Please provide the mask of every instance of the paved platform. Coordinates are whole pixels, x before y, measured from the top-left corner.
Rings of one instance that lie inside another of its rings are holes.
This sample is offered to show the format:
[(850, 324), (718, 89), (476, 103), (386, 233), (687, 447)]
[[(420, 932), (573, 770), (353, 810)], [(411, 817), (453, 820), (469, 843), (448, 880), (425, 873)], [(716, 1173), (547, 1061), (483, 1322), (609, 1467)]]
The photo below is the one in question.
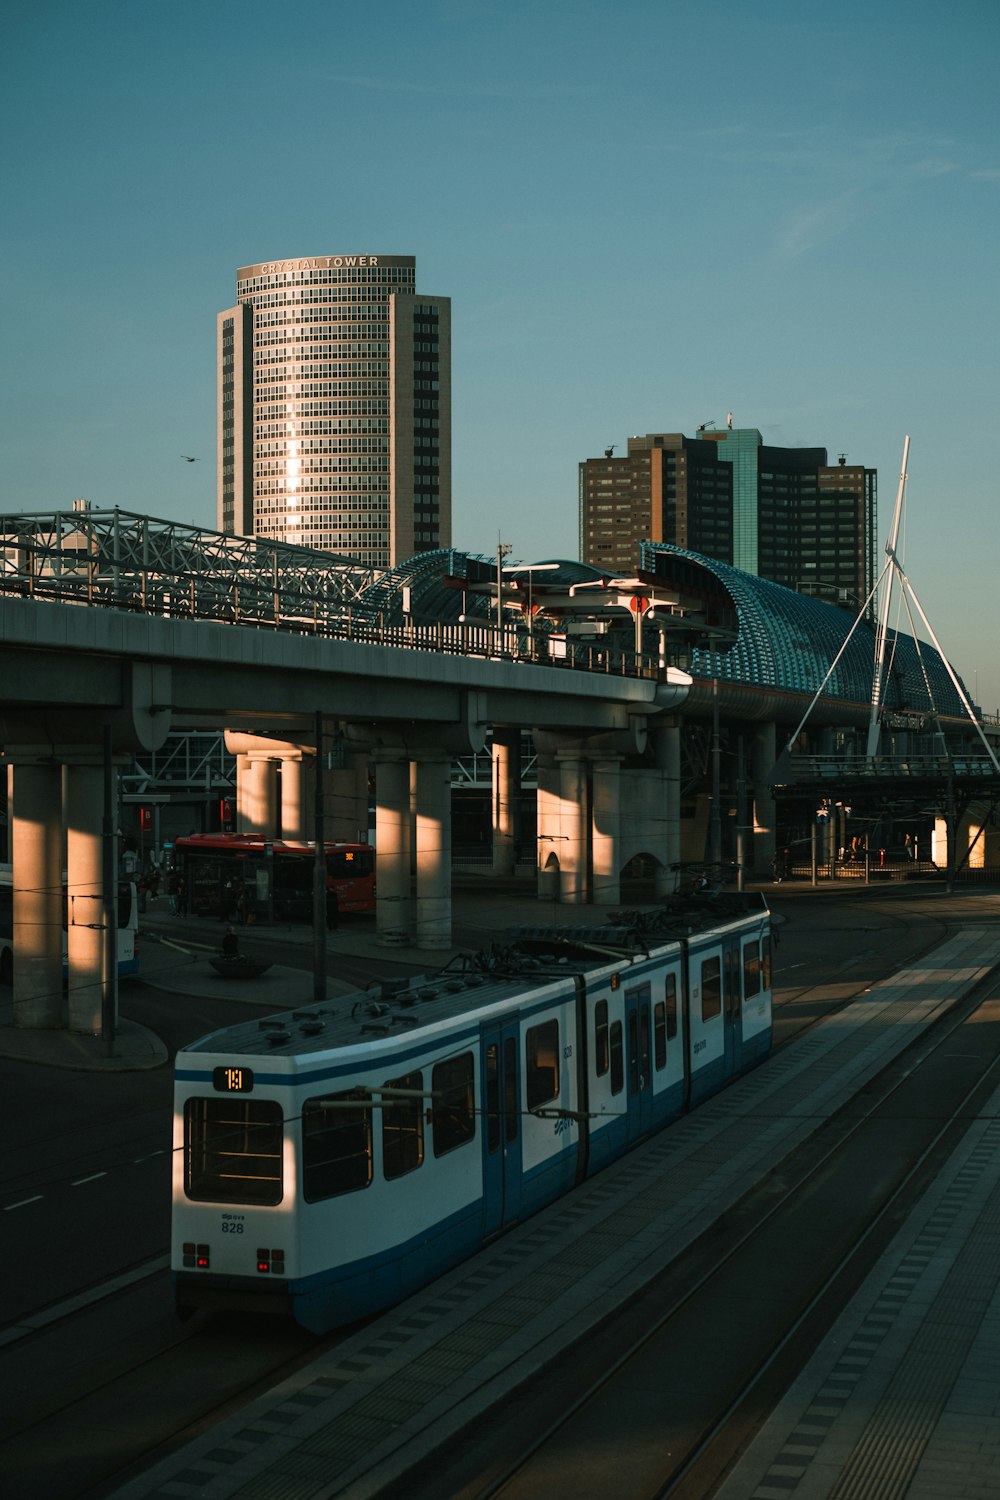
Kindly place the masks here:
[[(362, 1500), (405, 1493), (405, 1473), (652, 1279), (758, 1179), (777, 1165), (943, 1012), (1000, 964), (1000, 925), (970, 926), (852, 1003), (704, 1106), (428, 1288), (344, 1340), (334, 1349), (117, 1492), (115, 1500)], [(998, 1411), (1000, 1128), (993, 1100), (843, 1319), (726, 1486), (725, 1500), (890, 1496), (925, 1497), (1000, 1494)]]
[(1000, 1495), (1000, 1096), (998, 1089), (921, 1202), (718, 1493), (718, 1500), (919, 1500), (986, 1500)]

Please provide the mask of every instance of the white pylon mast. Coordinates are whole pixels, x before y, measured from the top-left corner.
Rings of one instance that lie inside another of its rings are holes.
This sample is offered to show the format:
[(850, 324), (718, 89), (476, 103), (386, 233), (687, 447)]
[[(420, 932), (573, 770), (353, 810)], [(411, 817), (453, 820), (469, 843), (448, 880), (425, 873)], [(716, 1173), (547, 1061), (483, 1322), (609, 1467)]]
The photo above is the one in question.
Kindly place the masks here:
[(886, 645), (893, 589), (897, 568), (897, 548), (907, 473), (909, 438), (909, 434), (904, 439), (903, 459), (890, 538), (885, 549), (889, 561), (887, 569), (876, 634), (876, 656), (873, 680), (871, 712), (867, 743), (867, 759), (873, 758), (878, 750)]

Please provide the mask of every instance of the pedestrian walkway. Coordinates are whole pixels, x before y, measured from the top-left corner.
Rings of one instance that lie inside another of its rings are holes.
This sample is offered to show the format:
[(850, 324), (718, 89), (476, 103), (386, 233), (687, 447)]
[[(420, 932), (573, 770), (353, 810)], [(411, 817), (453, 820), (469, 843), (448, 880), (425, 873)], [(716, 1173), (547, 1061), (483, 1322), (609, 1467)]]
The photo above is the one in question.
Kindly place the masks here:
[[(930, 1025), (1000, 963), (1000, 926), (969, 927), (853, 1002), (693, 1113), (408, 1301), (372, 1322), (265, 1395), (115, 1493), (118, 1500), (362, 1500), (405, 1493), (405, 1473), (634, 1295)], [(983, 1116), (941, 1180), (940, 1203), (925, 1202), (922, 1220), (887, 1270), (885, 1297), (855, 1298), (862, 1317), (853, 1354), (828, 1340), (834, 1370), (819, 1365), (769, 1441), (762, 1433), (755, 1491), (734, 1475), (725, 1500), (795, 1495), (810, 1500), (905, 1493), (891, 1483), (878, 1490), (841, 1475), (850, 1462), (880, 1464), (890, 1481), (919, 1448), (931, 1470), (933, 1441), (961, 1437), (963, 1459), (980, 1470), (996, 1462), (996, 1387), (983, 1373), (995, 1371), (1000, 1314), (996, 1294), (1000, 1239), (996, 1234), (997, 1124)], [(961, 1414), (991, 1401), (992, 1426), (975, 1452)], [(879, 1386), (872, 1400), (846, 1400), (861, 1378)], [(969, 1294), (975, 1281), (977, 1300), (952, 1319), (955, 1298)], [(896, 1332), (909, 1334), (901, 1365), (889, 1343)], [(964, 1494), (943, 1486), (919, 1496)]]

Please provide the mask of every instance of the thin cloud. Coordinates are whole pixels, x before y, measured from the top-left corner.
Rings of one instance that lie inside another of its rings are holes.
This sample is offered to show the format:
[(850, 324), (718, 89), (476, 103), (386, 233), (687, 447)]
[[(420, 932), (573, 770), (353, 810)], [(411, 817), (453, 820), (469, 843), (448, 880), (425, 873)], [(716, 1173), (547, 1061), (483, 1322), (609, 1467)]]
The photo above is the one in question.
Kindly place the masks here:
[[(849, 152), (839, 150), (825, 153), (816, 170), (819, 177), (830, 185), (830, 193), (819, 203), (813, 197), (788, 211), (784, 219), (776, 248), (782, 259), (797, 258), (852, 230), (865, 217), (884, 210), (887, 204), (897, 203), (912, 187), (961, 174), (970, 180), (974, 174), (957, 161), (953, 142), (934, 142), (917, 135), (899, 134), (862, 140)], [(837, 184), (849, 180), (848, 185), (837, 192)]]
[[(961, 143), (902, 130), (852, 141), (837, 137), (826, 127), (818, 125), (796, 130), (765, 131), (736, 120), (701, 130), (686, 130), (647, 144), (647, 151), (684, 154), (705, 164), (752, 170), (768, 190), (781, 191), (783, 173), (787, 178), (786, 195), (793, 200), (780, 222), (774, 249), (781, 259), (796, 259), (853, 230), (863, 217), (917, 185), (959, 175), (969, 180), (1000, 181), (1000, 168), (975, 169), (964, 162)], [(808, 179), (809, 187), (800, 194), (795, 193), (794, 183)], [(817, 182), (823, 197), (817, 197)]]
[(786, 215), (778, 244), (779, 255), (788, 259), (796, 258), (811, 251), (849, 231), (858, 221), (861, 192), (849, 192), (836, 199), (807, 206)]

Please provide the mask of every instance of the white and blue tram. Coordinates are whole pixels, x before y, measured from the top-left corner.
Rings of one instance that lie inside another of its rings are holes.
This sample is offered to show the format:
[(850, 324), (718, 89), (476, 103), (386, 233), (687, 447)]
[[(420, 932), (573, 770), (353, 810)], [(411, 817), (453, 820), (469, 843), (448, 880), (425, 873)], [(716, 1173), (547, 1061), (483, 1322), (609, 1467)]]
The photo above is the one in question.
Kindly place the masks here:
[(769, 911), (749, 898), (725, 897), (714, 903), (659, 913), (659, 929), (629, 921), (610, 926), (522, 929), (507, 946), (424, 978), (372, 987), (332, 1002), (218, 1030), (178, 1053), (176, 1060), (172, 1264), (178, 1310), (223, 1307), (281, 1311), (316, 1333), (358, 1320), (397, 1302), (705, 1099), (768, 1054), (771, 1040), (771, 944)]

